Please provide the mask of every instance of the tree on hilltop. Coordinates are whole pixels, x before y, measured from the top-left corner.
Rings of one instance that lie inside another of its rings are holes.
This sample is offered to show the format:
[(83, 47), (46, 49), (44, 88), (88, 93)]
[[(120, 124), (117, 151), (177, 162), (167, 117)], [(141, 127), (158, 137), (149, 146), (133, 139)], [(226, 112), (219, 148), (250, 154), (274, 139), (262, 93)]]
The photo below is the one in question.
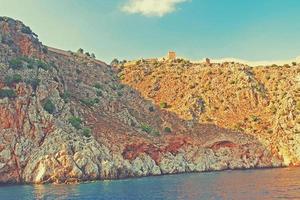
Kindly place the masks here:
[(85, 51), (81, 48), (79, 48), (77, 52), (78, 53), (83, 54), (84, 52)]
[(119, 64), (119, 60), (116, 58), (115, 58), (111, 61), (110, 65), (113, 66), (118, 65)]

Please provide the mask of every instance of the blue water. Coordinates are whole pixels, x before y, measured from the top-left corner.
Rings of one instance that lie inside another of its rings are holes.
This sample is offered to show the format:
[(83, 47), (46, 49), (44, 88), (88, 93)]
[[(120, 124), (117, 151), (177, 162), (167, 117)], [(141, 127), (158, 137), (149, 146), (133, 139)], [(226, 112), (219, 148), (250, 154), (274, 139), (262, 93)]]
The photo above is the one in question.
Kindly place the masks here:
[(273, 199), (300, 199), (300, 168), (288, 168), (284, 169), (249, 170), (247, 171), (229, 171), (205, 173), (188, 174), (154, 177), (148, 177), (136, 179), (119, 180), (109, 181), (103, 181), (74, 185), (37, 185), (31, 186), (27, 185), (21, 186), (0, 186), (0, 200), (54, 199), (83, 199), (133, 200), (148, 200), (152, 199), (175, 200), (196, 200), (201, 199), (215, 200), (224, 199), (229, 200), (233, 199), (242, 200), (251, 200), (260, 199), (264, 200)]

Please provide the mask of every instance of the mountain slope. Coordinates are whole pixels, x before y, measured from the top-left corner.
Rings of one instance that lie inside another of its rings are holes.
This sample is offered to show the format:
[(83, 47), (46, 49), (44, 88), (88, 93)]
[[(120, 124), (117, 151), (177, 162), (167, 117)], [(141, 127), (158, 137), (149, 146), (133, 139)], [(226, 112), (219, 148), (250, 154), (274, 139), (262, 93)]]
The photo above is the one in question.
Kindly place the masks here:
[(221, 127), (244, 132), (255, 137), (259, 140), (274, 153), (279, 153), (283, 158), (286, 165), (297, 165), (300, 160), (300, 154), (299, 147), (300, 141), (299, 134), (300, 128), (299, 124), (300, 120), (299, 116), (300, 108), (300, 85), (299, 81), (300, 69), (300, 65), (295, 63), (291, 65), (278, 66), (276, 65), (270, 66), (250, 67), (246, 65), (237, 63), (220, 63), (222, 64), (192, 63), (181, 59), (160, 61), (156, 60), (144, 60), (136, 61), (120, 64), (116, 67), (120, 70), (119, 75), (122, 79), (124, 83), (129, 85), (141, 92), (143, 96), (158, 105), (164, 102), (167, 106), (166, 110), (175, 113), (181, 118), (185, 120), (192, 120), (198, 123), (207, 123), (214, 124)]
[(282, 158), (269, 150), (253, 136), (223, 128), (210, 124), (199, 123), (182, 117), (175, 112), (162, 109), (142, 97), (138, 91), (120, 82), (116, 69), (102, 62), (79, 53), (61, 51), (44, 46), (33, 32), (21, 22), (5, 17), (0, 17), (0, 150), (0, 183), (65, 183), (92, 180), (109, 179), (186, 172), (196, 172), (212, 170), (281, 166)]

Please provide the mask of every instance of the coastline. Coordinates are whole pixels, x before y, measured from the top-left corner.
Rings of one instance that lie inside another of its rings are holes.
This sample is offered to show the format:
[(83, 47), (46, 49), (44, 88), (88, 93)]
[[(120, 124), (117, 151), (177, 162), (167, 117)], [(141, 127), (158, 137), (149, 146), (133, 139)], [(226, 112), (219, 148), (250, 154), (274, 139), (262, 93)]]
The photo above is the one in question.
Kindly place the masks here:
[(245, 168), (226, 169), (216, 170), (210, 170), (199, 172), (195, 171), (187, 172), (183, 172), (169, 173), (157, 175), (136, 176), (131, 176), (119, 178), (105, 179), (100, 179), (81, 181), (75, 182), (61, 183), (57, 183), (51, 182), (53, 183), (27, 183), (23, 182), (17, 183), (0, 183), (0, 187), (11, 186), (20, 186), (27, 185), (31, 186), (38, 185), (73, 185), (86, 184), (98, 182), (113, 181), (122, 180), (126, 180), (139, 179), (151, 177), (171, 176), (173, 176), (185, 174), (191, 174), (210, 173), (234, 171), (254, 171), (261, 170), (280, 169), (299, 168), (299, 166), (274, 166), (272, 167), (265, 167)]

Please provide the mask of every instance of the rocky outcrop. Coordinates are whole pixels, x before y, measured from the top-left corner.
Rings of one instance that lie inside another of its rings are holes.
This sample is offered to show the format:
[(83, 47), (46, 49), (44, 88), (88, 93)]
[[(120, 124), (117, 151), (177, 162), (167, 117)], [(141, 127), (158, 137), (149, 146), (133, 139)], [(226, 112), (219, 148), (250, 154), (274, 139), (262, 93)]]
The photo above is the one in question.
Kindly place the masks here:
[[(256, 138), (251, 135), (188, 119), (183, 119), (171, 110), (161, 109), (150, 101), (142, 97), (138, 91), (121, 83), (117, 74), (116, 69), (100, 61), (71, 52), (67, 53), (61, 53), (51, 48), (47, 49), (38, 41), (37, 37), (30, 29), (20, 22), (3, 16), (0, 20), (0, 33), (1, 37), (0, 50), (0, 177), (0, 183), (71, 183), (92, 180), (112, 179), (189, 172), (198, 172), (216, 170), (248, 168), (273, 167), (283, 166), (282, 158), (278, 153), (272, 151)], [(161, 85), (155, 91), (160, 91)]]
[(10, 46), (10, 50), (18, 54), (40, 58), (41, 58), (43, 57), (43, 53), (46, 53), (47, 49), (47, 48), (42, 45), (37, 38), (37, 36), (29, 27), (24, 25), (22, 22), (14, 20), (10, 18), (6, 17), (0, 17), (0, 37), (1, 43), (5, 44), (9, 46)]

